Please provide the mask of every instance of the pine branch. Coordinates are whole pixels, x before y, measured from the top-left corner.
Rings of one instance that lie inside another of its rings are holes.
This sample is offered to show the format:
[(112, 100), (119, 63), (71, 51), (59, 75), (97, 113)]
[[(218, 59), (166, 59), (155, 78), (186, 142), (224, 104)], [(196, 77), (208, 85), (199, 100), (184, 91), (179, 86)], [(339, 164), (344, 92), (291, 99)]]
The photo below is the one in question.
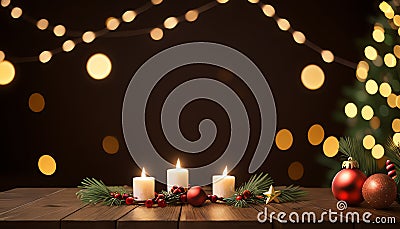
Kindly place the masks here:
[(376, 161), (372, 156), (370, 152), (366, 151), (363, 146), (361, 141), (355, 138), (345, 137), (344, 138), (340, 138), (339, 145), (339, 151), (345, 155), (347, 157), (343, 160), (347, 160), (348, 157), (352, 157), (353, 159), (358, 161), (360, 165), (360, 170), (364, 172), (367, 176), (374, 174), (377, 172), (377, 168)]
[(298, 186), (291, 185), (285, 188), (286, 189), (281, 190), (281, 194), (277, 197), (279, 201), (283, 203), (286, 202), (291, 202), (296, 201), (306, 196), (307, 194), (307, 192), (299, 188), (301, 187)]
[[(273, 181), (271, 177), (267, 174), (260, 173), (259, 175), (254, 175), (250, 177), (249, 181), (245, 182), (243, 185), (236, 189), (235, 194), (232, 196), (224, 199), (228, 205), (232, 205), (232, 206), (241, 208), (248, 207), (249, 204), (262, 203), (264, 202), (263, 193), (267, 191), (269, 187), (273, 184)], [(242, 195), (245, 190), (247, 190), (251, 192), (251, 196), (248, 198), (244, 198), (240, 200), (237, 200), (236, 197)]]
[(126, 189), (120, 186), (108, 187), (101, 181), (99, 181), (93, 178), (85, 178), (78, 187), (81, 189), (76, 194), (79, 199), (84, 203), (95, 204), (102, 203), (105, 205), (113, 206), (114, 205), (122, 205), (122, 200), (115, 198), (110, 195), (111, 192), (127, 193)]

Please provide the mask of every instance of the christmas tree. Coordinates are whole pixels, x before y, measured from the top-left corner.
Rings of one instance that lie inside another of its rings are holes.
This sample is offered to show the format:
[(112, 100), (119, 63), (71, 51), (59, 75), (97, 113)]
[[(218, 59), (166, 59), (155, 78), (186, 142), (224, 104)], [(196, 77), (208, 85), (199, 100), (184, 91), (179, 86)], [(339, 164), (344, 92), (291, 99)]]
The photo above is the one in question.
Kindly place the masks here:
[[(400, 58), (400, 0), (395, 0), (390, 2), (384, 2), (379, 3), (379, 7), (380, 11), (377, 17), (372, 19), (371, 34), (360, 42), (364, 55), (364, 59), (359, 62), (355, 71), (356, 79), (353, 86), (344, 88), (344, 100), (340, 101), (339, 105), (340, 109), (336, 117), (341, 122), (345, 122), (347, 126), (346, 135), (358, 140), (363, 147), (362, 151), (375, 159), (377, 163), (370, 163), (375, 166), (374, 170), (384, 170), (385, 162), (388, 158), (394, 161), (399, 158), (399, 154), (390, 153), (389, 144), (400, 146), (400, 79), (398, 59)], [(400, 165), (395, 166), (398, 173)]]

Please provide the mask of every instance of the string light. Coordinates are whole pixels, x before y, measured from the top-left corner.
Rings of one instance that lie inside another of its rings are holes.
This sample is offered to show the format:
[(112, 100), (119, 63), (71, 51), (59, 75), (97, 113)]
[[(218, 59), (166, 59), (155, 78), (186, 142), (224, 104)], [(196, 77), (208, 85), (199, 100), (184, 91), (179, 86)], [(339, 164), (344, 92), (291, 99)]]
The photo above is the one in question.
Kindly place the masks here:
[(47, 63), (52, 57), (52, 53), (49, 51), (42, 51), (44, 52), (40, 53), (39, 57), (39, 61), (43, 63)]
[(373, 60), (377, 59), (377, 55), (378, 55), (376, 50), (375, 48), (371, 46), (367, 46), (366, 48), (365, 46), (364, 53), (367, 59), (372, 60)]
[(373, 118), (374, 113), (373, 109), (368, 105), (366, 105), (362, 108), (361, 113), (362, 117), (366, 120), (368, 121)]
[(375, 29), (372, 34), (373, 39), (377, 42), (380, 43), (384, 41), (385, 37), (384, 32), (380, 31), (382, 30)]
[(163, 30), (159, 28), (155, 28), (151, 30), (150, 35), (152, 39), (157, 41), (162, 39), (163, 35)]
[(40, 19), (40, 21), (39, 19), (36, 25), (38, 29), (43, 30), (47, 29), (49, 25), (49, 24), (48, 20), (44, 19)]
[(334, 61), (334, 56), (332, 52), (328, 50), (324, 50), (321, 52), (321, 56), (323, 60), (327, 63), (330, 63)]
[(347, 117), (352, 118), (356, 117), (357, 113), (357, 106), (353, 103), (347, 103), (345, 106), (344, 111), (345, 109), (345, 113)]
[(279, 28), (284, 31), (286, 31), (290, 29), (290, 25), (289, 21), (285, 19), (279, 18), (278, 20), (277, 18), (277, 23)]
[(1, 0), (1, 6), (4, 7), (8, 7), (10, 5), (11, 1), (12, 0)]
[(366, 135), (363, 139), (363, 144), (364, 148), (368, 150), (372, 149), (375, 145), (375, 138), (371, 135)]
[(253, 4), (259, 3), (259, 0), (249, 0), (247, 1)]
[(11, 16), (16, 19), (22, 16), (22, 9), (18, 7), (14, 7), (11, 12)]
[(382, 83), (379, 87), (379, 90), (380, 94), (384, 97), (388, 97), (391, 93), (392, 91), (391, 86), (387, 83), (386, 82)]
[(91, 31), (89, 31), (85, 32), (82, 36), (82, 40), (86, 43), (91, 43), (95, 38), (96, 37), (95, 33)]
[(165, 28), (169, 29), (173, 29), (178, 23), (178, 19), (175, 17), (171, 17), (167, 18), (164, 22), (164, 24), (163, 24)]
[(298, 31), (294, 31), (292, 35), (294, 40), (295, 40), (296, 43), (300, 44), (304, 44), (306, 40), (306, 38), (304, 34), (302, 32)]
[(400, 58), (400, 45), (395, 45), (393, 49), (394, 55), (398, 58)]
[(223, 4), (228, 2), (230, 0), (217, 0), (217, 2)]
[(6, 85), (10, 83), (11, 83), (15, 76), (15, 69), (12, 63), (6, 60), (4, 60), (0, 62), (0, 85)]
[(373, 95), (377, 93), (378, 89), (378, 85), (375, 80), (371, 79), (367, 81), (365, 85), (365, 88), (368, 94)]
[(154, 5), (158, 5), (162, 3), (164, 1), (162, 0), (151, 0), (151, 3)]
[(120, 22), (117, 18), (113, 17), (109, 17), (106, 21), (106, 28), (111, 31), (116, 30), (120, 24)]
[(273, 17), (275, 14), (275, 10), (273, 6), (267, 4), (262, 6), (262, 10), (266, 16), (271, 17)]
[(191, 10), (189, 11), (185, 14), (185, 18), (188, 22), (192, 22), (196, 20), (198, 18), (199, 14), (197, 10)]
[(72, 40), (68, 40), (64, 42), (62, 46), (63, 51), (68, 52), (72, 51), (75, 46), (75, 44)]
[(53, 32), (56, 36), (60, 37), (64, 36), (66, 32), (66, 28), (62, 25), (58, 25), (54, 27)]
[(128, 23), (133, 21), (137, 15), (138, 14), (134, 11), (132, 10), (128, 10), (130, 11), (126, 11), (122, 16), (122, 19), (123, 21)]
[(395, 15), (393, 18), (393, 22), (396, 26), (400, 26), (400, 15)]

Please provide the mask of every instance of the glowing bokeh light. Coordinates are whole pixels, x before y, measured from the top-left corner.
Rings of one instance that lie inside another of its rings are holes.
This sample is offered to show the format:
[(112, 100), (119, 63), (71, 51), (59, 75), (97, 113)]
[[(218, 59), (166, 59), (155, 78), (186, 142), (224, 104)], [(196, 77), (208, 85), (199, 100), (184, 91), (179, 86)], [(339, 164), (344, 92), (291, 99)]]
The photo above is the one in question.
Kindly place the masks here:
[(371, 120), (372, 116), (373, 118), (374, 112), (371, 106), (367, 105), (366, 105), (362, 108), (361, 113), (362, 117), (366, 120), (368, 121)]
[(264, 14), (269, 17), (273, 17), (275, 14), (275, 10), (273, 6), (266, 4), (267, 5), (263, 5), (262, 8)]
[(11, 16), (16, 19), (22, 16), (22, 12), (23, 13), (21, 8), (17, 7), (14, 7), (11, 11)]
[(101, 53), (97, 53), (93, 55), (92, 55), (87, 62), (86, 68), (88, 73), (93, 79), (100, 80), (106, 78), (110, 73), (112, 69), (112, 64), (110, 60), (105, 54)]
[(399, 118), (395, 118), (392, 122), (392, 128), (394, 132), (400, 132), (400, 120)]
[(118, 152), (119, 148), (119, 143), (117, 139), (113, 136), (108, 136), (104, 137), (102, 142), (102, 146), (105, 152), (109, 154), (114, 154)]
[(281, 129), (276, 135), (275, 142), (277, 147), (281, 150), (287, 150), (292, 146), (293, 142), (293, 138), (292, 134), (289, 130), (285, 129)]
[(324, 154), (328, 157), (333, 157), (338, 153), (339, 147), (339, 142), (337, 138), (333, 136), (329, 136), (331, 137), (326, 138), (323, 145), (323, 150)]
[(388, 97), (392, 92), (391, 86), (387, 83), (386, 82), (382, 83), (379, 87), (379, 90), (380, 94), (384, 97)]
[(150, 35), (152, 39), (157, 41), (162, 39), (163, 37), (163, 30), (159, 28), (155, 28), (150, 31)]
[(56, 170), (56, 163), (54, 159), (49, 155), (44, 155), (40, 157), (38, 161), (38, 167), (40, 171), (41, 172), (45, 175), (53, 175)]
[(43, 96), (39, 93), (33, 93), (29, 98), (28, 104), (30, 109), (34, 112), (37, 113), (43, 111), (43, 110), (45, 106), (45, 100)]
[(304, 169), (303, 164), (297, 161), (292, 163), (291, 163), (288, 168), (288, 176), (289, 176), (291, 180), (298, 180), (302, 178), (304, 174)]
[(357, 113), (357, 106), (353, 103), (347, 103), (345, 106), (344, 110), (347, 117), (352, 118), (356, 117)]
[(322, 126), (318, 124), (314, 124), (313, 127), (312, 125), (308, 131), (308, 140), (310, 143), (310, 144), (315, 146), (321, 144), (324, 138), (324, 130)]
[(12, 82), (15, 76), (15, 70), (14, 65), (10, 62), (6, 60), (2, 60), (4, 61), (0, 61), (0, 85), (6, 85)]
[(296, 43), (301, 44), (305, 43), (306, 39), (305, 35), (302, 32), (298, 31), (294, 31), (292, 35), (294, 40), (295, 40)]
[(384, 57), (384, 62), (387, 67), (395, 67), (397, 63), (396, 58), (393, 54), (389, 53), (387, 53)]
[(383, 157), (384, 155), (384, 149), (382, 145), (378, 144), (377, 144), (372, 148), (371, 152), (372, 156), (376, 159), (379, 159)]
[(128, 23), (133, 21), (137, 15), (137, 13), (136, 12), (132, 10), (130, 10), (126, 11), (122, 16), (122, 19), (123, 21)]
[(371, 79), (367, 81), (365, 85), (365, 88), (368, 94), (373, 95), (377, 93), (378, 89), (378, 85), (375, 80)]
[(47, 29), (49, 25), (49, 24), (48, 20), (44, 19), (39, 19), (41, 20), (38, 20), (36, 25), (38, 29), (43, 30)]
[(198, 10), (190, 10), (185, 14), (185, 18), (187, 20), (185, 21), (192, 22), (198, 19), (199, 14)]
[(334, 61), (334, 57), (333, 53), (329, 50), (324, 50), (321, 52), (321, 56), (322, 58), (326, 63), (330, 63)]
[(165, 28), (169, 29), (173, 29), (178, 23), (179, 22), (177, 18), (175, 17), (168, 17), (164, 22), (164, 24), (163, 24)]
[(114, 17), (109, 17), (106, 21), (106, 28), (111, 31), (115, 30), (119, 27), (120, 23), (119, 19), (118, 19)]
[(64, 36), (64, 35), (66, 32), (66, 28), (62, 25), (58, 25), (53, 28), (53, 32), (55, 35), (59, 37)]
[(318, 89), (323, 85), (325, 77), (324, 73), (320, 67), (316, 65), (312, 64), (307, 66), (302, 70), (301, 75), (301, 80), (303, 84), (307, 89), (314, 90)]
[(364, 50), (364, 53), (367, 59), (371, 60), (375, 60), (376, 59), (378, 54), (375, 48), (371, 46), (367, 46)]
[(64, 42), (62, 46), (63, 51), (68, 52), (72, 51), (74, 49), (75, 45), (75, 44), (72, 40), (68, 40)]
[(368, 150), (372, 149), (375, 145), (375, 138), (371, 135), (366, 135), (363, 139), (363, 144), (364, 148)]
[(52, 56), (52, 53), (49, 51), (44, 51), (40, 53), (39, 57), (39, 61), (43, 63), (46, 63), (51, 60)]
[(276, 22), (277, 22), (278, 26), (281, 30), (285, 31), (289, 30), (290, 26), (290, 24), (288, 20), (282, 18), (278, 18)]
[(96, 37), (95, 33), (91, 31), (86, 31), (82, 36), (82, 40), (86, 43), (91, 43)]

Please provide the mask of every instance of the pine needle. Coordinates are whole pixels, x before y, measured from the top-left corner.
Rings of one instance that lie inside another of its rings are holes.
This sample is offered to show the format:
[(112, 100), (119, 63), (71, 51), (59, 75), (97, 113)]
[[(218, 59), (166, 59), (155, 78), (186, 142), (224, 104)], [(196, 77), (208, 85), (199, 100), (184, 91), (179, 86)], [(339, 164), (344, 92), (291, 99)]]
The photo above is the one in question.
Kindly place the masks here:
[(359, 162), (360, 168), (358, 168), (368, 176), (377, 173), (377, 167), (376, 160), (373, 158), (371, 153), (364, 149), (364, 148), (361, 141), (355, 138), (345, 137), (344, 138), (340, 138), (339, 145), (339, 151), (345, 155), (347, 155), (342, 159), (347, 160), (348, 157), (351, 157)]

